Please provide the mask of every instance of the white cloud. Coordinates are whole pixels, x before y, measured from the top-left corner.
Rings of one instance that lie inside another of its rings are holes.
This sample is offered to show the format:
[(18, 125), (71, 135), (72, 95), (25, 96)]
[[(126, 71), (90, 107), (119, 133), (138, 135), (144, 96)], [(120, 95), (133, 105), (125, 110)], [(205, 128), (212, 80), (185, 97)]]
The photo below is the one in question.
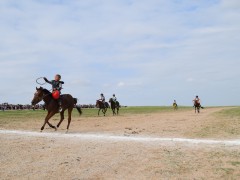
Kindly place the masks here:
[(120, 82), (116, 85), (119, 87), (121, 87), (125, 86), (125, 83), (124, 82)]

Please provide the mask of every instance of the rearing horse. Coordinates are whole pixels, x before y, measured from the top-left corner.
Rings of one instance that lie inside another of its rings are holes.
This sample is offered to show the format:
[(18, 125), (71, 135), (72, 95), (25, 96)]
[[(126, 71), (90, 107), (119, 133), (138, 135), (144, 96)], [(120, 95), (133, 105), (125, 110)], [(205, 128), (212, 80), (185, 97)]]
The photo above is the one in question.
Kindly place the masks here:
[[(112, 99), (114, 98), (110, 98), (109, 102), (113, 113), (113, 115), (118, 115), (119, 113), (120, 104), (117, 100), (116, 102)], [(115, 110), (115, 108), (117, 110), (117, 114)]]
[(101, 109), (105, 117), (108, 107), (109, 109), (109, 105), (107, 102), (103, 103), (102, 101), (98, 100), (96, 102), (96, 107), (99, 108), (98, 113), (98, 117), (100, 113), (100, 111)]
[(75, 106), (81, 116), (82, 113), (81, 108), (77, 106), (76, 107), (77, 101), (77, 99), (72, 97), (70, 94), (67, 94), (61, 95), (62, 105), (62, 110), (60, 113), (61, 118), (58, 124), (57, 123), (57, 128), (50, 123), (49, 122), (50, 118), (54, 116), (55, 114), (59, 112), (59, 106), (57, 100), (56, 100), (52, 97), (52, 93), (46, 89), (45, 89), (41, 87), (40, 88), (36, 88), (36, 91), (33, 98), (32, 102), (31, 102), (34, 106), (43, 100), (45, 103), (45, 107), (48, 112), (47, 116), (46, 117), (43, 125), (41, 128), (41, 132), (44, 128), (47, 123), (50, 127), (55, 129), (56, 131), (60, 126), (61, 124), (64, 119), (64, 111), (67, 110), (68, 110), (68, 120), (67, 131), (68, 131), (71, 121), (71, 117), (72, 111)]

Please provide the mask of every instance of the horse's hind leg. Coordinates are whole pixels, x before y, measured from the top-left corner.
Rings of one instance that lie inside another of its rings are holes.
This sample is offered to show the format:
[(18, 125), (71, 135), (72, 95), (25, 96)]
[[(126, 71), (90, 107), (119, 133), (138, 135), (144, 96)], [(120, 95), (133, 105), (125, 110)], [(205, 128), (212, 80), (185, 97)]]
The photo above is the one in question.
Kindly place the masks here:
[(67, 132), (68, 132), (71, 121), (71, 117), (73, 108), (69, 108), (68, 111), (68, 119)]
[(63, 110), (60, 114), (61, 117), (59, 122), (57, 126), (57, 128), (59, 128), (64, 119), (64, 112)]

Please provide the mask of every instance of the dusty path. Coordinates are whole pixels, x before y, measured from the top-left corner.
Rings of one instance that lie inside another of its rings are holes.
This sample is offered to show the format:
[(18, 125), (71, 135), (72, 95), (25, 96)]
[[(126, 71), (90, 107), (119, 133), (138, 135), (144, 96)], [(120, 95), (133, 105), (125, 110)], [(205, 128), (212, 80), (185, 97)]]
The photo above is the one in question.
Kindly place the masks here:
[(17, 135), (9, 134), (4, 136), (0, 135), (1, 146), (0, 157), (1, 162), (0, 175), (1, 179), (194, 179), (240, 179), (240, 155), (239, 146), (225, 146), (220, 144), (216, 145), (199, 145), (180, 143), (165, 143), (161, 142), (149, 143), (122, 141), (106, 141), (103, 139), (83, 139), (46, 137), (21, 136)]
[[(113, 179), (224, 179), (240, 179), (240, 162), (239, 137), (234, 135), (225, 134), (222, 136), (214, 131), (207, 134), (208, 138), (198, 135), (204, 132), (202, 129), (218, 121), (214, 114), (223, 108), (212, 108), (202, 111), (202, 114), (196, 115), (191, 111), (148, 114), (113, 117), (74, 118), (69, 134), (65, 134), (65, 129), (66, 123), (56, 132), (51, 129), (47, 129), (42, 133), (38, 132), (42, 122), (41, 120), (34, 120), (21, 124), (11, 124), (6, 126), (2, 126), (0, 132), (0, 140), (1, 144), (0, 149), (0, 179)], [(193, 137), (197, 142), (192, 141)]]
[[(201, 114), (195, 114), (193, 110), (189, 111), (169, 112), (155, 113), (151, 114), (131, 115), (126, 115), (115, 117), (111, 116), (105, 117), (83, 117), (73, 118), (69, 132), (74, 133), (105, 133), (117, 135), (124, 135), (128, 136), (133, 135), (140, 134), (152, 136), (169, 137), (180, 137), (184, 138), (188, 137), (193, 138), (198, 137), (198, 133), (200, 129), (209, 124), (213, 122), (217, 118), (210, 116), (215, 113), (225, 108), (211, 108), (209, 109), (203, 110)], [(0, 129), (13, 129), (35, 131), (39, 131), (41, 126), (43, 122), (43, 119), (34, 119), (23, 122), (25, 123), (15, 123), (4, 125)], [(67, 125), (67, 120), (64, 120), (61, 126), (58, 131), (64, 133)], [(59, 121), (58, 117), (54, 117), (51, 122), (56, 125)], [(51, 132), (55, 131), (47, 127), (43, 132)], [(214, 137), (218, 138), (218, 136), (214, 136)], [(222, 133), (221, 136), (222, 139)]]

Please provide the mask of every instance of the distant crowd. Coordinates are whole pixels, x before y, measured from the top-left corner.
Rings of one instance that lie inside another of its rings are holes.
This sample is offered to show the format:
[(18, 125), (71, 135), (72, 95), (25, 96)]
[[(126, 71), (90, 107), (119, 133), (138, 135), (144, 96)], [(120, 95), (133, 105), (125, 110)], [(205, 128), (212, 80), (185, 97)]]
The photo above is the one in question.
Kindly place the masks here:
[[(10, 110), (45, 110), (45, 108), (43, 104), (41, 104), (33, 106), (28, 104), (24, 105), (20, 104), (15, 104), (4, 103), (0, 104), (0, 109), (1, 111)], [(96, 108), (96, 106), (92, 104), (85, 104), (83, 105), (77, 105), (80, 106), (82, 108)]]

